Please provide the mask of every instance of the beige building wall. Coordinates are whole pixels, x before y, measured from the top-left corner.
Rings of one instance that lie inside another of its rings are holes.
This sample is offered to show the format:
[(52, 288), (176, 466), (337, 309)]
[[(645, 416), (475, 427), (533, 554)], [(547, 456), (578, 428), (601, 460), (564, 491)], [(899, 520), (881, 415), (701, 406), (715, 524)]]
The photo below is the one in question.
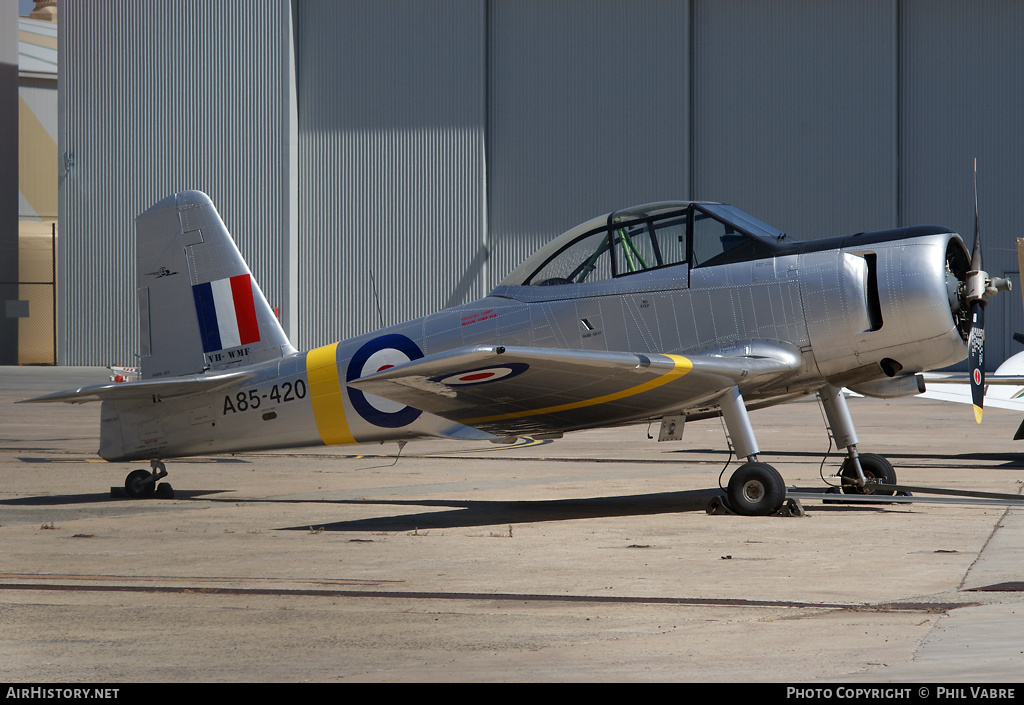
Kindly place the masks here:
[(58, 117), (57, 66), (57, 20), (53, 11), (52, 20), (19, 18), (18, 35), (19, 57), (18, 124), (18, 212), (19, 216), (18, 277), (18, 298), (11, 311), (18, 319), (18, 364), (56, 364), (55, 276), (59, 165), (57, 143)]
[(18, 297), (28, 315), (19, 317), (18, 326), (18, 364), (55, 364), (55, 306), (56, 286), (54, 282), (55, 264), (56, 222), (52, 220), (48, 222), (22, 220), (20, 224), (19, 235), (19, 276)]

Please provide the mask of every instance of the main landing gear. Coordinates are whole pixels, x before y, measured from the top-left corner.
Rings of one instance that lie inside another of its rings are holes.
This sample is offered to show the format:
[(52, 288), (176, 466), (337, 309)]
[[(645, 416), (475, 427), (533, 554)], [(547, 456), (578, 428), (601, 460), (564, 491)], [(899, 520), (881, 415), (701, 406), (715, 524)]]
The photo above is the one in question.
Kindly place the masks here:
[(759, 450), (744, 402), (737, 386), (733, 387), (722, 396), (719, 401), (723, 416), (737, 455), (748, 461), (734, 471), (728, 483), (726, 496), (728, 508), (735, 513), (750, 516), (766, 516), (778, 512), (785, 501), (785, 484), (781, 476), (772, 466), (757, 460)]
[[(744, 402), (737, 386), (733, 387), (718, 400), (736, 455), (747, 461), (733, 472), (726, 489), (726, 502), (729, 509), (738, 514), (749, 516), (765, 516), (780, 513), (787, 502), (785, 483), (782, 476), (770, 465), (757, 460), (759, 450)], [(891, 464), (881, 456), (873, 454), (860, 455), (857, 448), (857, 437), (847, 404), (839, 389), (826, 384), (819, 392), (832, 435), (838, 445), (847, 449), (847, 457), (841, 468), (842, 491), (846, 493), (892, 495), (894, 491), (883, 486), (896, 484), (896, 474)], [(790, 514), (802, 514), (797, 501), (791, 499), (786, 508)]]
[[(166, 499), (173, 498), (173, 488), (167, 483), (157, 483), (161, 479), (167, 476), (167, 470), (161, 461), (155, 459), (151, 461), (151, 471), (140, 469), (134, 470), (127, 475), (124, 485), (123, 495), (133, 499), (161, 498)], [(121, 496), (118, 488), (111, 488), (111, 496)]]

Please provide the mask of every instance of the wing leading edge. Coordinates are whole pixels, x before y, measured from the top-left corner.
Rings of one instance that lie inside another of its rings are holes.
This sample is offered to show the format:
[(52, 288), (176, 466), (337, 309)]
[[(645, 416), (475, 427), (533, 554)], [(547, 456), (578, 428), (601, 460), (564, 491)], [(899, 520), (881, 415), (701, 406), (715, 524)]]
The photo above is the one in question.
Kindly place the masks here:
[(784, 346), (758, 344), (756, 354), (748, 354), (690, 356), (495, 346), (468, 347), (425, 357), (349, 382), (353, 387), (499, 436), (559, 431), (635, 421), (714, 402), (723, 392), (742, 383), (743, 387), (760, 386), (788, 375), (800, 368), (800, 354)]

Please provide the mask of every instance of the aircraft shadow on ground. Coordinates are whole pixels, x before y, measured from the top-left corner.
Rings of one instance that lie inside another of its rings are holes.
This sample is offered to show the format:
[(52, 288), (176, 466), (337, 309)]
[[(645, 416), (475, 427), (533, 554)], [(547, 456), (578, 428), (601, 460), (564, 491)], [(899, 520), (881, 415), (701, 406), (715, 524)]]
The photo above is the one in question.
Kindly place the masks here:
[[(446, 507), (437, 511), (316, 524), (312, 528), (327, 531), (353, 531), (376, 532), (403, 531), (509, 525), (513, 524), (593, 518), (620, 517), (666, 513), (705, 511), (712, 497), (724, 495), (719, 489), (709, 489), (642, 495), (555, 500), (513, 501), (445, 500), (338, 500), (337, 504), (433, 507)], [(285, 530), (311, 530), (309, 524), (297, 527), (281, 527)]]
[[(98, 493), (69, 494), (59, 495), (45, 495), (18, 497), (0, 500), (0, 506), (57, 506), (83, 504), (117, 503), (126, 501), (125, 498), (112, 497), (110, 492)], [(174, 499), (199, 499), (206, 495), (221, 494), (232, 490), (175, 490)], [(149, 500), (159, 502), (159, 499)]]
[[(725, 497), (721, 489), (698, 490), (626, 496), (530, 501), (423, 500), (316, 500), (318, 504), (377, 506), (440, 507), (445, 509), (408, 514), (278, 528), (280, 530), (310, 530), (368, 532), (388, 532), (493, 526), (552, 521), (705, 511), (714, 497)], [(0, 500), (0, 507), (54, 507), (80, 505), (104, 505), (113, 506), (129, 500), (106, 493), (73, 494), (20, 497)], [(310, 500), (282, 499), (241, 499), (230, 496), (233, 490), (175, 490), (173, 499), (254, 504), (306, 503)], [(816, 507), (816, 511), (878, 511), (877, 507), (841, 505)], [(150, 502), (162, 503), (160, 499), (151, 499), (135, 506), (139, 512)]]

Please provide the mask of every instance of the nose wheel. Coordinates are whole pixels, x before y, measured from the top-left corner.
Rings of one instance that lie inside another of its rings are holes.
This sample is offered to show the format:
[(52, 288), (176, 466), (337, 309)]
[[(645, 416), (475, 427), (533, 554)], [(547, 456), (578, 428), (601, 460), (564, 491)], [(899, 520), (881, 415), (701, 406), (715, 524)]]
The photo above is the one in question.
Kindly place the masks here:
[(891, 496), (895, 494), (895, 489), (887, 489), (883, 485), (897, 485), (897, 480), (894, 468), (884, 457), (874, 454), (867, 453), (858, 455), (858, 459), (866, 481), (862, 487), (858, 482), (858, 478), (851, 458), (847, 458), (842, 465), (840, 473), (842, 481), (842, 492), (848, 494), (858, 494)]

